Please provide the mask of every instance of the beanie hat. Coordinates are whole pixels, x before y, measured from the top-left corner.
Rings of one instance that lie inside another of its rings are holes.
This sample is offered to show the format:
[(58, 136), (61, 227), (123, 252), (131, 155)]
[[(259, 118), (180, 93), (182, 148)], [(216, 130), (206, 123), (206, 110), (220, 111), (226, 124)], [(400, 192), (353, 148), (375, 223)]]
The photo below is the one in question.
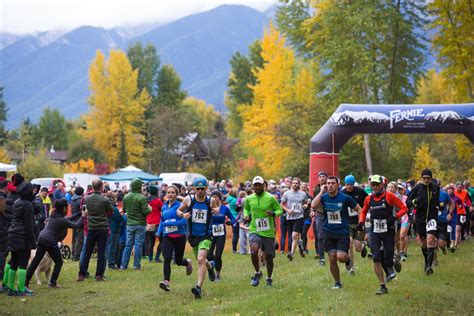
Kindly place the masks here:
[(214, 190), (216, 191), (212, 191), (210, 195), (212, 198), (212, 196), (216, 196), (220, 199), (218, 200), (222, 200), (222, 195), (220, 191)]
[(421, 174), (421, 177), (426, 176), (430, 176), (428, 177), (432, 178), (432, 171), (429, 169), (424, 169)]
[(23, 182), (24, 182), (25, 179), (24, 178), (21, 174), (17, 173), (15, 174), (11, 177), (12, 183), (13, 185), (17, 187)]
[(158, 188), (155, 186), (150, 186), (149, 189), (149, 193), (153, 195), (157, 195), (158, 193)]
[(355, 184), (355, 177), (352, 175), (347, 175), (345, 178), (345, 184), (353, 184), (351, 185)]

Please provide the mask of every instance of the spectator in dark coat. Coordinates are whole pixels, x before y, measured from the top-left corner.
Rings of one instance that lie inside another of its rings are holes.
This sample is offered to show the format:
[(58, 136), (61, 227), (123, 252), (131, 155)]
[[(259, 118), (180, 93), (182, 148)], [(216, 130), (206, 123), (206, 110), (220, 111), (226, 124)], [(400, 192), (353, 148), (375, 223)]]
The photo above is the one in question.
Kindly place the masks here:
[[(84, 237), (84, 230), (81, 224), (81, 227), (76, 228), (73, 230), (72, 243), (72, 261), (79, 261), (81, 251), (83, 247)], [(72, 215), (76, 214), (81, 213), (81, 205), (83, 197), (84, 192), (84, 188), (80, 187), (76, 187), (75, 192), (71, 199), (71, 209)]]
[(53, 211), (47, 224), (44, 230), (42, 230), (39, 236), (36, 254), (27, 271), (26, 278), (26, 286), (28, 287), (29, 282), (34, 273), (47, 251), (55, 264), (48, 287), (53, 288), (58, 287), (56, 282), (59, 276), (63, 263), (58, 243), (66, 237), (68, 228), (75, 228), (81, 225), (81, 212), (73, 214), (71, 217), (66, 217), (68, 202), (64, 199), (59, 199), (54, 202)]
[[(34, 197), (33, 192), (33, 186), (28, 182), (24, 181), (15, 189), (20, 197), (13, 205), (12, 214), (12, 220), (8, 232), (8, 250), (11, 254), (11, 259), (8, 274), (8, 296), (30, 296), (32, 293), (25, 287), (26, 275), (26, 270), (31, 249), (36, 249), (36, 242), (34, 234), (33, 214), (34, 214), (32, 201)], [(18, 290), (16, 291), (14, 286), (16, 274), (18, 273)]]
[[(7, 253), (8, 239), (8, 227), (5, 215), (6, 195), (0, 193), (0, 270), (0, 280), (3, 280), (3, 270), (5, 266)], [(3, 291), (3, 287), (0, 287), (0, 293), (4, 292)]]

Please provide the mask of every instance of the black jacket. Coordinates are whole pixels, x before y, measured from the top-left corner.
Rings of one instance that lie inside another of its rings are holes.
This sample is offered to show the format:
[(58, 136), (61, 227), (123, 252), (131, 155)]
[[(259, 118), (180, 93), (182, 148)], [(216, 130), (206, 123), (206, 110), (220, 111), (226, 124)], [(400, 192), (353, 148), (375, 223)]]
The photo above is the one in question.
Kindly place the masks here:
[(32, 185), (28, 182), (22, 182), (17, 188), (17, 194), (21, 197), (13, 203), (12, 214), (12, 220), (8, 232), (8, 251), (29, 251), (32, 249), (36, 248), (36, 242), (34, 232), (33, 216), (34, 212), (32, 203), (33, 195), (33, 190)]
[(50, 217), (48, 222), (46, 226), (39, 235), (38, 239), (38, 243), (43, 246), (50, 247), (57, 245), (58, 242), (63, 240), (66, 237), (68, 228), (78, 228), (82, 223), (81, 217), (81, 213), (75, 214), (69, 217), (64, 217), (64, 214), (59, 214), (53, 213)]
[(12, 193), (8, 194), (6, 201), (6, 205), (5, 214), (8, 225), (9, 227), (12, 220), (12, 216), (13, 206), (15, 202), (19, 197), (19, 195), (15, 192), (10, 192)]
[(432, 183), (427, 186), (421, 183), (417, 183), (413, 188), (410, 194), (407, 199), (406, 204), (409, 208), (416, 208), (416, 221), (420, 221), (425, 222), (429, 219), (435, 219), (437, 215), (437, 207), (439, 204), (439, 187)]

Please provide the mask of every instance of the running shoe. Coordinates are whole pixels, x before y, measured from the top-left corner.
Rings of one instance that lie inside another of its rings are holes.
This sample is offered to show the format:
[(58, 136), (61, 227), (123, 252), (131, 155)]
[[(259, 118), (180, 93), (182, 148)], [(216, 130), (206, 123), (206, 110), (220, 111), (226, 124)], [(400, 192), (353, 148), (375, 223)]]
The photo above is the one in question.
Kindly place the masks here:
[(445, 255), (447, 254), (446, 248), (443, 248), (441, 249), (444, 256)]
[(336, 281), (333, 287), (331, 288), (334, 289), (341, 289), (343, 286), (341, 282)]
[(270, 287), (272, 286), (272, 282), (273, 282), (271, 278), (266, 278), (266, 284), (269, 288)]
[(363, 244), (361, 252), (361, 257), (364, 258), (367, 256), (367, 251), (366, 246), (367, 245)]
[(386, 277), (386, 282), (390, 282), (392, 280), (396, 278), (396, 274), (394, 270), (392, 269), (394, 268), (388, 268), (388, 273)]
[(220, 276), (218, 276), (216, 275), (214, 283), (215, 282), (220, 282), (221, 280)]
[(351, 275), (355, 275), (355, 269), (356, 268), (352, 267), (349, 272), (350, 274)]
[(294, 254), (290, 253), (287, 255), (287, 258), (290, 260), (288, 261), (293, 261), (293, 255)]
[(170, 284), (168, 280), (164, 280), (160, 282), (159, 286), (162, 290), (166, 291), (170, 291)]
[(456, 249), (453, 247), (450, 248), (451, 253), (454, 253)]
[(425, 266), (425, 275), (428, 276), (432, 275), (434, 272), (431, 266), (427, 266), (426, 268)]
[(186, 273), (187, 275), (191, 275), (193, 270), (192, 264), (192, 260), (190, 259), (186, 259), (188, 263), (188, 265), (186, 267)]
[(60, 287), (57, 283), (53, 283), (49, 282), (48, 284), (48, 288), (60, 288)]
[(320, 267), (321, 266), (325, 266), (325, 259), (320, 259), (319, 262)]
[(8, 289), (7, 296), (18, 296), (18, 292), (19, 291), (15, 290)]
[(400, 258), (401, 261), (407, 261), (407, 257), (405, 253), (401, 253)]
[(212, 268), (208, 269), (208, 275), (211, 282), (214, 282), (215, 280), (215, 271), (214, 269), (215, 265), (214, 261), (210, 261), (211, 267)]
[(263, 275), (262, 272), (256, 272), (252, 278), (251, 279), (251, 283), (249, 283), (253, 286), (258, 286), (259, 284), (260, 279)]
[(381, 295), (388, 294), (388, 288), (386, 286), (382, 286), (377, 290), (376, 295)]
[(192, 294), (194, 295), (196, 299), (201, 299), (202, 291), (201, 287), (200, 287), (196, 285), (196, 286), (191, 289)]

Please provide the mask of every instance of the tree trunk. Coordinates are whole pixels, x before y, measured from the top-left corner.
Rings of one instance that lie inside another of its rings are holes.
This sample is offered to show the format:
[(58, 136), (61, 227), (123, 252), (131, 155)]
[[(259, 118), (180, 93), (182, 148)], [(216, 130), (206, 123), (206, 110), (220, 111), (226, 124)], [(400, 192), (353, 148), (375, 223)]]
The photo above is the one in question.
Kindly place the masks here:
[(367, 170), (368, 174), (371, 175), (373, 174), (372, 162), (370, 148), (369, 136), (368, 134), (364, 134), (364, 144), (366, 160)]

